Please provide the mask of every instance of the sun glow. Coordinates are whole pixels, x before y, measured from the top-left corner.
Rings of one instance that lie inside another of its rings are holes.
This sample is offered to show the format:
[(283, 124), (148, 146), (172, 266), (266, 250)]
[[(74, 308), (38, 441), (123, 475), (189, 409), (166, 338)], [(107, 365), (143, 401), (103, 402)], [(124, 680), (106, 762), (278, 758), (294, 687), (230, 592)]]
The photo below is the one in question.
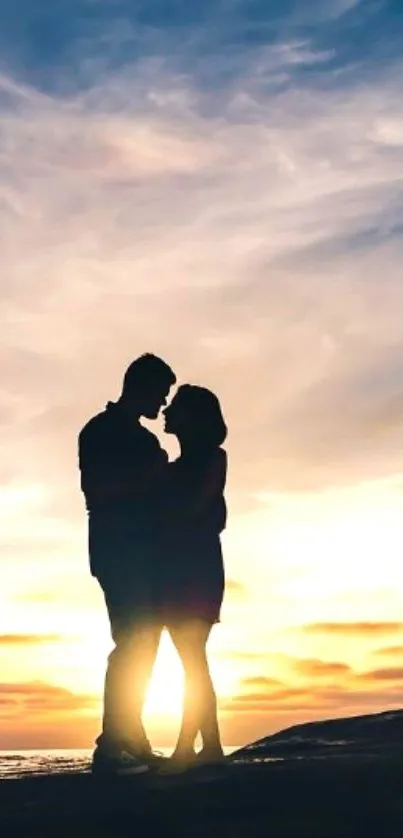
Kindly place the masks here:
[[(58, 644), (46, 650), (47, 662), (52, 671), (52, 679), (73, 691), (101, 695), (106, 659), (113, 646), (106, 633), (93, 633), (80, 636), (80, 642), (63, 643), (64, 656), (60, 657), (60, 648)], [(144, 711), (145, 716), (151, 724), (155, 721), (165, 723), (167, 728), (178, 721), (182, 712), (184, 688), (184, 677), (181, 662), (169, 636), (168, 632), (164, 631), (161, 640), (148, 691)], [(227, 699), (236, 693), (239, 679), (238, 667), (232, 662), (223, 659), (217, 652), (216, 643), (217, 639), (213, 632), (208, 651), (209, 663), (218, 699)], [(44, 649), (41, 653), (43, 659)]]
[[(145, 716), (151, 719), (156, 717), (177, 720), (180, 716), (182, 710), (184, 689), (184, 679), (182, 666), (175, 649), (167, 633), (165, 631), (162, 638), (148, 693), (145, 708)], [(209, 652), (209, 663), (218, 698), (228, 698), (236, 692), (237, 681), (235, 669), (230, 663), (217, 658), (213, 647)]]
[(164, 632), (161, 642), (148, 691), (144, 713), (149, 717), (179, 718), (182, 709), (184, 680), (181, 664), (176, 652), (167, 634)]

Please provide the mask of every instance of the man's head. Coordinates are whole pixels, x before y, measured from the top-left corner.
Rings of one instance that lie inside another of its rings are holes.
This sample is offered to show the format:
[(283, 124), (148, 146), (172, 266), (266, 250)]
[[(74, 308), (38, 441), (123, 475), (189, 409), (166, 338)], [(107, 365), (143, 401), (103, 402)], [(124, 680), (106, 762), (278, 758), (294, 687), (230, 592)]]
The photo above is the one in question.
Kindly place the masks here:
[(176, 383), (176, 377), (169, 365), (157, 356), (147, 353), (134, 360), (129, 366), (125, 373), (121, 398), (136, 415), (152, 419), (156, 418), (161, 408), (165, 405), (170, 389)]

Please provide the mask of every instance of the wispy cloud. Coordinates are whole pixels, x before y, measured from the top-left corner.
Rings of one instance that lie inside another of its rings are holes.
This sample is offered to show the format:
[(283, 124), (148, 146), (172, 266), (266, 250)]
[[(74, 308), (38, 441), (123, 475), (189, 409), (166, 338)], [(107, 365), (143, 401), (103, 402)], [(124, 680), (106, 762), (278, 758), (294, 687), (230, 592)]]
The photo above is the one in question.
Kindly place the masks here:
[(61, 687), (39, 682), (21, 683), (0, 683), (0, 716), (19, 715), (22, 719), (25, 713), (43, 714), (52, 713), (69, 713), (98, 707), (98, 700), (93, 696), (79, 695)]
[(403, 655), (403, 646), (395, 645), (397, 646), (392, 646), (384, 647), (374, 650), (373, 654), (381, 656), (402, 657)]
[(244, 596), (245, 592), (245, 585), (240, 582), (236, 580), (228, 579), (226, 582), (226, 590), (232, 597), (236, 598), (240, 598)]
[(363, 680), (367, 680), (375, 682), (378, 681), (392, 681), (401, 682), (403, 678), (403, 667), (391, 667), (389, 668), (385, 668), (373, 670), (367, 672), (361, 673), (357, 676)]
[(58, 643), (64, 640), (65, 638), (59, 635), (33, 634), (4, 634), (0, 636), (0, 646), (23, 646), (47, 644)]
[(242, 684), (248, 688), (252, 687), (257, 688), (262, 688), (266, 690), (272, 689), (276, 689), (281, 686), (281, 682), (274, 678), (269, 677), (265, 676), (250, 676), (242, 679)]
[(300, 674), (312, 678), (324, 678), (329, 679), (336, 678), (348, 675), (352, 673), (351, 667), (344, 663), (335, 661), (329, 661), (304, 659), (306, 660), (297, 660), (294, 665)]
[[(4, 255), (3, 356), (8, 372), (4, 385), (3, 458), (6, 468), (22, 445), (26, 454), (19, 478), (75, 481), (71, 435), (90, 409), (118, 387), (121, 370), (133, 354), (151, 345), (168, 356), (183, 377), (202, 379), (221, 390), (232, 429), (237, 484), (243, 476), (250, 489), (268, 479), (277, 486), (338, 481), (397, 469), (394, 433), (400, 422), (393, 400), (399, 393), (400, 326), (397, 315), (400, 305), (398, 220), (400, 211), (399, 183), (403, 173), (397, 148), (400, 89), (397, 72), (367, 87), (363, 79), (341, 92), (299, 87), (297, 78), (272, 99), (253, 74), (239, 79), (237, 89), (228, 91), (219, 114), (204, 106), (204, 96), (187, 80), (164, 76), (162, 67), (127, 70), (90, 93), (63, 100), (6, 82), (11, 105), (2, 111), (2, 247)], [(239, 392), (226, 372), (236, 363), (238, 376), (247, 382), (248, 415), (239, 409)], [(280, 68), (290, 62), (288, 50), (266, 49), (268, 71), (274, 54)], [(142, 71), (152, 90), (145, 102), (141, 92)], [(382, 306), (376, 278), (382, 270)], [(181, 334), (175, 329), (177, 310), (181, 311)], [(59, 339), (68, 322), (66, 340)], [(371, 444), (371, 465), (366, 455)], [(177, 91), (172, 103), (170, 87)]]
[(395, 622), (384, 622), (354, 622), (324, 623), (308, 624), (303, 627), (306, 632), (318, 634), (352, 635), (373, 636), (386, 634), (394, 634), (403, 630), (403, 623)]
[[(401, 686), (402, 672), (400, 668), (359, 673), (347, 672), (334, 674), (335, 683), (319, 684), (315, 681), (299, 685), (287, 683), (277, 684), (269, 679), (256, 679), (254, 684), (245, 679), (241, 682), (241, 691), (230, 701), (223, 702), (222, 708), (225, 713), (253, 713), (277, 716), (279, 713), (288, 715), (291, 719), (302, 712), (306, 720), (329, 716), (347, 715), (356, 708), (361, 714), (374, 708), (380, 710), (386, 707), (399, 707), (401, 703)], [(365, 682), (367, 687), (362, 688)]]

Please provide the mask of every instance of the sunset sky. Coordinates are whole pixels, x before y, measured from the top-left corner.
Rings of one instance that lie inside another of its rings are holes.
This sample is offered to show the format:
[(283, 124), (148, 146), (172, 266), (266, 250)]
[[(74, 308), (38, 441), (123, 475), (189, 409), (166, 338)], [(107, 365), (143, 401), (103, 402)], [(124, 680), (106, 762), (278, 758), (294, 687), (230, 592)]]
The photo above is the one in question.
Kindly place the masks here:
[[(65, 0), (15, 0), (0, 7), (1, 456), (0, 461), (0, 748), (90, 746), (98, 730), (105, 659), (111, 644), (101, 593), (88, 570), (86, 520), (78, 482), (76, 442), (80, 426), (119, 394), (124, 367), (138, 354), (150, 350), (165, 357), (181, 380), (207, 385), (219, 394), (229, 427), (229, 527), (223, 539), (228, 587), (220, 626), (215, 628), (209, 645), (225, 745), (242, 744), (296, 722), (403, 707), (403, 23), (397, 0)], [(181, 672), (168, 638), (163, 640), (147, 704), (147, 724), (154, 744), (173, 744), (180, 714)], [(177, 453), (156, 424), (162, 444)]]

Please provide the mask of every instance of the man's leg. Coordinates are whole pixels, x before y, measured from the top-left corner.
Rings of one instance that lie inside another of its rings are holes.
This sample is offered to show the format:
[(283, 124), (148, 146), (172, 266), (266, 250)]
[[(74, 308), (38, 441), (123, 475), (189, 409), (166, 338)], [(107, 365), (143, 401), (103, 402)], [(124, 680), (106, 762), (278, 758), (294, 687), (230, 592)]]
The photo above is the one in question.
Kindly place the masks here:
[(148, 620), (127, 617), (127, 619), (114, 619), (113, 609), (108, 608), (111, 620), (111, 626), (115, 647), (109, 655), (105, 679), (104, 700), (103, 731), (98, 744), (130, 745), (131, 750), (143, 755), (152, 751), (142, 723), (142, 712), (148, 685), (157, 654), (162, 628)]
[(109, 617), (112, 637), (116, 645), (109, 656), (105, 679), (103, 729), (97, 741), (98, 748), (115, 751), (121, 749), (123, 742), (130, 741), (132, 750), (149, 751), (150, 746), (142, 724), (141, 715), (146, 691), (158, 648), (162, 628), (155, 618), (155, 608), (153, 604), (153, 584), (149, 577), (147, 562), (143, 562), (141, 567), (134, 563), (133, 549), (134, 537), (130, 529), (122, 525), (122, 520), (92, 518), (90, 519), (89, 540), (91, 568), (103, 591)]

